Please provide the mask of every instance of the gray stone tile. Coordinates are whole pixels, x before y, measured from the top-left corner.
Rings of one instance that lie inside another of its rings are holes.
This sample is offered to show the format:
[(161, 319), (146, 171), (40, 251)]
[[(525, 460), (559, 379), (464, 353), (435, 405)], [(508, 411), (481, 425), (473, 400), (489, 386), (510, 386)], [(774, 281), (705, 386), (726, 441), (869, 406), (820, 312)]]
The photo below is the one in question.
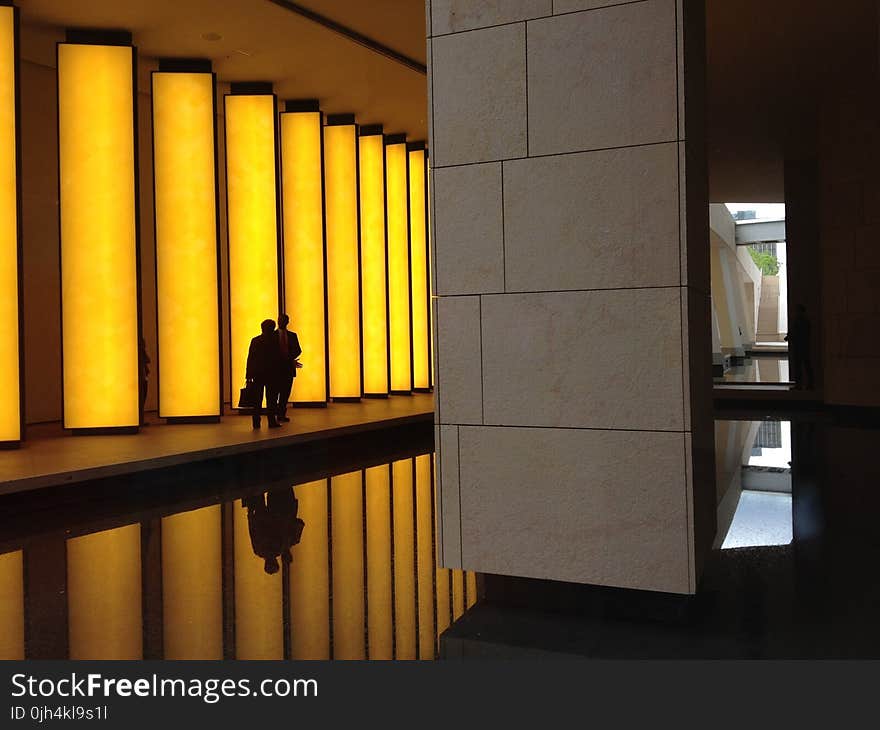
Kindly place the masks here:
[(480, 297), (440, 297), (436, 299), (437, 315), (437, 368), (435, 373), (438, 384), (437, 405), (441, 424), (482, 424), (482, 411)]
[(432, 30), (435, 35), (452, 33), (551, 15), (552, 10), (552, 0), (432, 0)]

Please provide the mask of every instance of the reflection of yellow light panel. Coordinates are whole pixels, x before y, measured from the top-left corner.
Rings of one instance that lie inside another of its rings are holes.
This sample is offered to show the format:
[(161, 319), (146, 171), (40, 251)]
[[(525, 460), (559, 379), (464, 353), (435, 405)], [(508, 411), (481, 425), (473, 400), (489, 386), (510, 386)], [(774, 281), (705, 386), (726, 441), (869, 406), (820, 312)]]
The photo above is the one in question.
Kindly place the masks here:
[(219, 504), (196, 510), (177, 514), (162, 519), (162, 587), (164, 658), (186, 660), (223, 660), (222, 550), (221, 509)]
[[(248, 511), (241, 501), (235, 501), (234, 507), (234, 594), (236, 660), (283, 660), (282, 582), (280, 570), (272, 575), (265, 571), (265, 559), (255, 553), (250, 534), (261, 535), (266, 526), (259, 513), (248, 518)], [(250, 525), (256, 519), (260, 523)]]
[(450, 582), (451, 578), (451, 570), (444, 568), (438, 568), (436, 574), (437, 628), (437, 638), (450, 626), (451, 620)]
[(0, 555), (0, 660), (24, 660), (24, 598), (23, 575), (23, 554), (21, 550)]
[(466, 574), (466, 607), (469, 608), (475, 604), (477, 600), (477, 588), (476, 573), (472, 571), (468, 571)]
[(67, 542), (67, 574), (70, 660), (134, 660), (142, 658), (142, 609), (141, 532), (139, 523), (72, 539)]
[(434, 611), (434, 592), (433, 579), (435, 568), (433, 546), (433, 504), (431, 464), (432, 455), (427, 454), (415, 457), (416, 527), (418, 593), (419, 658), (434, 660), (435, 656)]
[(135, 53), (133, 47), (62, 43), (57, 46), (61, 252), (64, 426), (73, 429), (137, 427), (139, 423), (138, 348), (137, 234), (136, 227), (133, 68)]
[(0, 442), (18, 442), (21, 438), (21, 413), (19, 319), (19, 256), (18, 211), (16, 93), (16, 7), (0, 7)]
[(411, 289), (410, 284), (408, 190), (408, 171), (406, 143), (404, 134), (386, 137), (386, 182), (388, 249), (388, 299), (389, 313), (391, 391), (395, 393), (410, 393), (412, 389)]
[(237, 405), (237, 395), (245, 380), (246, 361), (250, 340), (260, 334), (260, 322), (277, 317), (279, 305), (278, 286), (278, 249), (275, 144), (275, 97), (269, 93), (255, 94), (233, 94), (225, 96), (225, 120), (227, 187), (227, 219), (229, 258), (231, 391), (233, 406)]
[(413, 490), (413, 463), (412, 458), (392, 463), (394, 566), (395, 647), (396, 659), (417, 659), (416, 612), (414, 499)]
[(298, 515), (305, 523), (299, 544), (293, 548), (290, 575), (291, 653), (293, 659), (325, 660), (330, 659), (330, 606), (328, 508), (328, 488), (327, 479), (297, 486), (294, 491), (299, 504)]
[(391, 511), (390, 469), (387, 464), (365, 470), (366, 506), (367, 597), (368, 615), (367, 619), (369, 654), (369, 659), (393, 659), (392, 590)]
[(408, 146), (409, 167), (410, 237), (412, 317), (413, 389), (427, 391), (431, 386), (429, 306), (427, 231), (426, 162), (426, 156), (423, 143), (413, 143)]
[(287, 102), (287, 112), (281, 114), (281, 146), (282, 168), (285, 308), (291, 319), (291, 329), (297, 332), (303, 352), (303, 368), (298, 371), (292, 396), (294, 404), (325, 405), (328, 397), (327, 386), (325, 284), (325, 263), (321, 115), (316, 102)]
[(372, 396), (387, 396), (389, 391), (388, 368), (386, 260), (384, 149), (381, 127), (362, 127), (359, 140), (361, 248), (364, 394)]
[(332, 584), (332, 594), (333, 658), (359, 660), (366, 659), (365, 631), (364, 580), (364, 559), (362, 473), (359, 471), (331, 478)]
[(463, 614), (465, 610), (464, 581), (464, 572), (460, 569), (454, 569), (452, 572), (452, 594), (453, 620), (458, 620)]
[(328, 116), (328, 125), (324, 127), (327, 257), (330, 394), (334, 400), (359, 399), (362, 393), (361, 364), (358, 204), (357, 156), (356, 128), (350, 115)]
[(153, 135), (159, 374), (159, 416), (166, 418), (220, 417), (220, 352), (217, 262), (218, 248), (215, 173), (215, 139), (214, 78), (213, 73), (153, 72), (152, 80)]

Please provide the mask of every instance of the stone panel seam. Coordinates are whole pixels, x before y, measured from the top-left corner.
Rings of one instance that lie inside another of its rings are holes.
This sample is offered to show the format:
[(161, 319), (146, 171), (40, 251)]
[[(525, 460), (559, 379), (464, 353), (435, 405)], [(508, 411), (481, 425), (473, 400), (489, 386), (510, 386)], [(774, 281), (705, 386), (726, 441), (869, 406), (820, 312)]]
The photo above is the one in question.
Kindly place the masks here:
[(504, 161), (502, 160), (500, 164), (501, 168), (500, 174), (501, 178), (500, 184), (502, 223), (502, 264), (503, 286), (503, 291), (507, 293), (506, 280), (506, 222), (504, 196)]
[(482, 296), (479, 296), (478, 301), (479, 334), (480, 346), (480, 378), (481, 390), (480, 394), (481, 406), (481, 423), (485, 423), (485, 395), (484, 384), (483, 361), (484, 357), (483, 352), (483, 332), (482, 309)]
[(463, 518), (461, 502), (462, 483), (461, 478), (461, 450), (460, 446), (461, 440), (460, 431), (460, 427), (456, 425), (456, 442), (458, 458), (458, 506), (459, 528), (459, 560), (460, 558), (459, 568), (463, 569), (465, 564), (463, 552), (463, 531), (462, 524)]
[(631, 287), (611, 287), (562, 289), (552, 290), (509, 290), (493, 292), (469, 292), (453, 293), (438, 295), (437, 298), (449, 298), (483, 296), (521, 295), (538, 294), (555, 294), (597, 292), (632, 291), (670, 289), (678, 289), (683, 288), (678, 284), (670, 284), (668, 285), (662, 285)]
[[(529, 53), (528, 48), (528, 21), (523, 23), (524, 27), (524, 35), (525, 77), (525, 130), (526, 152), (526, 158), (530, 156), (529, 151), (530, 147), (529, 142), (529, 118), (530, 114), (529, 99), (529, 78), (528, 57)], [(551, 7), (551, 15), (552, 13), (552, 5)]]
[(678, 143), (681, 140), (675, 139), (668, 140), (660, 140), (627, 145), (623, 145), (597, 148), (587, 148), (563, 152), (536, 154), (525, 156), (500, 158), (498, 159), (482, 160), (445, 165), (435, 165), (432, 169), (436, 170), (459, 167), (490, 164), (494, 163), (558, 157), (588, 153), (629, 149)]
[(626, 0), (619, 2), (613, 2), (599, 7), (582, 9), (556, 13), (554, 7), (555, 3), (551, 0), (551, 14), (532, 17), (525, 19), (514, 20), (501, 23), (495, 23), (482, 26), (444, 33), (432, 34), (430, 38), (440, 38), (453, 36), (490, 29), (514, 25), (518, 23), (552, 19), (567, 16), (595, 12), (628, 5), (636, 5), (656, 1), (654, 0)]
[(617, 432), (650, 433), (686, 434), (692, 432), (684, 429), (659, 429), (637, 428), (603, 427), (575, 426), (554, 426), (519, 424), (481, 423), (480, 424), (474, 423), (460, 424), (454, 423), (440, 423), (439, 426), (472, 427), (515, 429), (537, 429), (560, 430), (583, 431), (608, 431)]
[[(686, 561), (688, 574), (688, 585), (690, 589), (695, 591), (695, 577), (692, 571), (692, 554), (695, 561), (695, 543), (692, 539), (692, 534), (695, 530), (694, 519), (694, 515), (692, 514), (689, 496), (689, 491), (693, 493), (693, 477), (694, 471), (692, 465), (690, 470), (691, 476), (691, 480), (690, 491), (688, 487), (688, 472), (687, 439), (691, 432), (684, 432), (682, 443), (683, 454), (684, 458), (685, 496), (686, 533), (687, 549)], [(692, 443), (691, 454), (692, 461), (694, 456)]]

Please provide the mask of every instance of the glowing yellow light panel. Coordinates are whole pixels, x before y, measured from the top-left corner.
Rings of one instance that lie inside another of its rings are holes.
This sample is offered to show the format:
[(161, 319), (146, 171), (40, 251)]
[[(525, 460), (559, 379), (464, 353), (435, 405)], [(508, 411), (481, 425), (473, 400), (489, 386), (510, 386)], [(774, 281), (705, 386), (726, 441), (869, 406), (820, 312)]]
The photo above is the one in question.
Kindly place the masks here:
[(387, 323), (387, 308), (385, 202), (384, 145), (381, 127), (362, 127), (359, 139), (361, 254), (364, 393), (369, 396), (387, 396), (389, 389)]
[(0, 660), (21, 660), (25, 658), (24, 643), (24, 595), (23, 572), (23, 554), (21, 550), (0, 555)]
[(365, 628), (364, 581), (364, 561), (362, 471), (331, 477), (332, 593), (333, 659), (361, 660), (366, 658)]
[(312, 405), (325, 404), (328, 397), (326, 351), (325, 268), (321, 113), (316, 107), (311, 111), (290, 111), (291, 105), (288, 101), (288, 111), (281, 115), (281, 137), (284, 247), (285, 309), (291, 319), (290, 329), (297, 332), (303, 352), (303, 368), (298, 371), (292, 395), (292, 402)]
[(330, 599), (328, 509), (328, 481), (324, 480), (300, 485), (295, 488), (295, 495), (298, 501), (298, 515), (305, 523), (299, 544), (293, 548), (290, 572), (291, 653), (293, 659), (322, 660), (330, 659)]
[(328, 314), (330, 383), (330, 395), (335, 400), (352, 400), (360, 398), (362, 391), (360, 317), (357, 151), (356, 126), (348, 116), (338, 122), (331, 116), (324, 128), (327, 258)]
[(159, 389), (159, 416), (165, 418), (220, 417), (220, 343), (219, 338), (217, 209), (215, 175), (215, 137), (214, 78), (212, 73), (154, 72), (152, 78), (154, 171), (158, 321)]
[(136, 660), (142, 658), (142, 609), (141, 532), (139, 523), (71, 539), (67, 543), (67, 571), (70, 660)]
[(393, 393), (408, 394), (412, 389), (411, 292), (410, 281), (408, 189), (408, 164), (405, 138), (402, 134), (386, 138), (386, 190), (388, 249), (388, 293), (390, 344), (390, 388)]
[(20, 349), (19, 336), (19, 284), (17, 146), (15, 66), (16, 62), (16, 9), (12, 7), (0, 7), (0, 442), (18, 442), (21, 438)]
[(392, 590), (391, 509), (390, 468), (388, 464), (365, 469), (367, 580), (367, 600), (368, 614), (367, 619), (369, 659), (393, 659)]
[(412, 458), (392, 463), (394, 566), (395, 649), (397, 659), (417, 659), (416, 612), (416, 585), (413, 464)]
[(270, 94), (230, 94), (225, 97), (225, 125), (227, 181), (227, 219), (229, 255), (231, 395), (233, 406), (237, 405), (238, 392), (245, 382), (246, 361), (250, 340), (260, 334), (260, 324), (264, 319), (276, 319), (279, 307), (278, 284), (278, 245), (275, 152), (275, 97)]
[(428, 391), (431, 386), (430, 344), (430, 307), (428, 277), (427, 207), (426, 186), (426, 152), (422, 143), (413, 143), (408, 146), (409, 169), (410, 251), (412, 315), (413, 388), (420, 391)]
[(186, 660), (223, 660), (222, 550), (221, 509), (218, 504), (200, 509), (176, 514), (162, 519), (162, 589), (164, 658)]
[(58, 44), (58, 94), (64, 419), (66, 429), (137, 427), (139, 423), (137, 247), (135, 181), (133, 66), (136, 54), (131, 46)]

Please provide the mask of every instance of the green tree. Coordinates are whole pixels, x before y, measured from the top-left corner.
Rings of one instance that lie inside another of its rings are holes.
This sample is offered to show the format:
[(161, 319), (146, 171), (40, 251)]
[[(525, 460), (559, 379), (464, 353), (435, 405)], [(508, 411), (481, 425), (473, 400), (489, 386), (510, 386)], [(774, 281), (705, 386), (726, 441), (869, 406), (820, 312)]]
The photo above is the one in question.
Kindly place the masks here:
[(749, 245), (748, 250), (754, 262), (763, 275), (770, 276), (778, 275), (779, 271), (779, 264), (776, 256), (767, 252), (759, 252)]

